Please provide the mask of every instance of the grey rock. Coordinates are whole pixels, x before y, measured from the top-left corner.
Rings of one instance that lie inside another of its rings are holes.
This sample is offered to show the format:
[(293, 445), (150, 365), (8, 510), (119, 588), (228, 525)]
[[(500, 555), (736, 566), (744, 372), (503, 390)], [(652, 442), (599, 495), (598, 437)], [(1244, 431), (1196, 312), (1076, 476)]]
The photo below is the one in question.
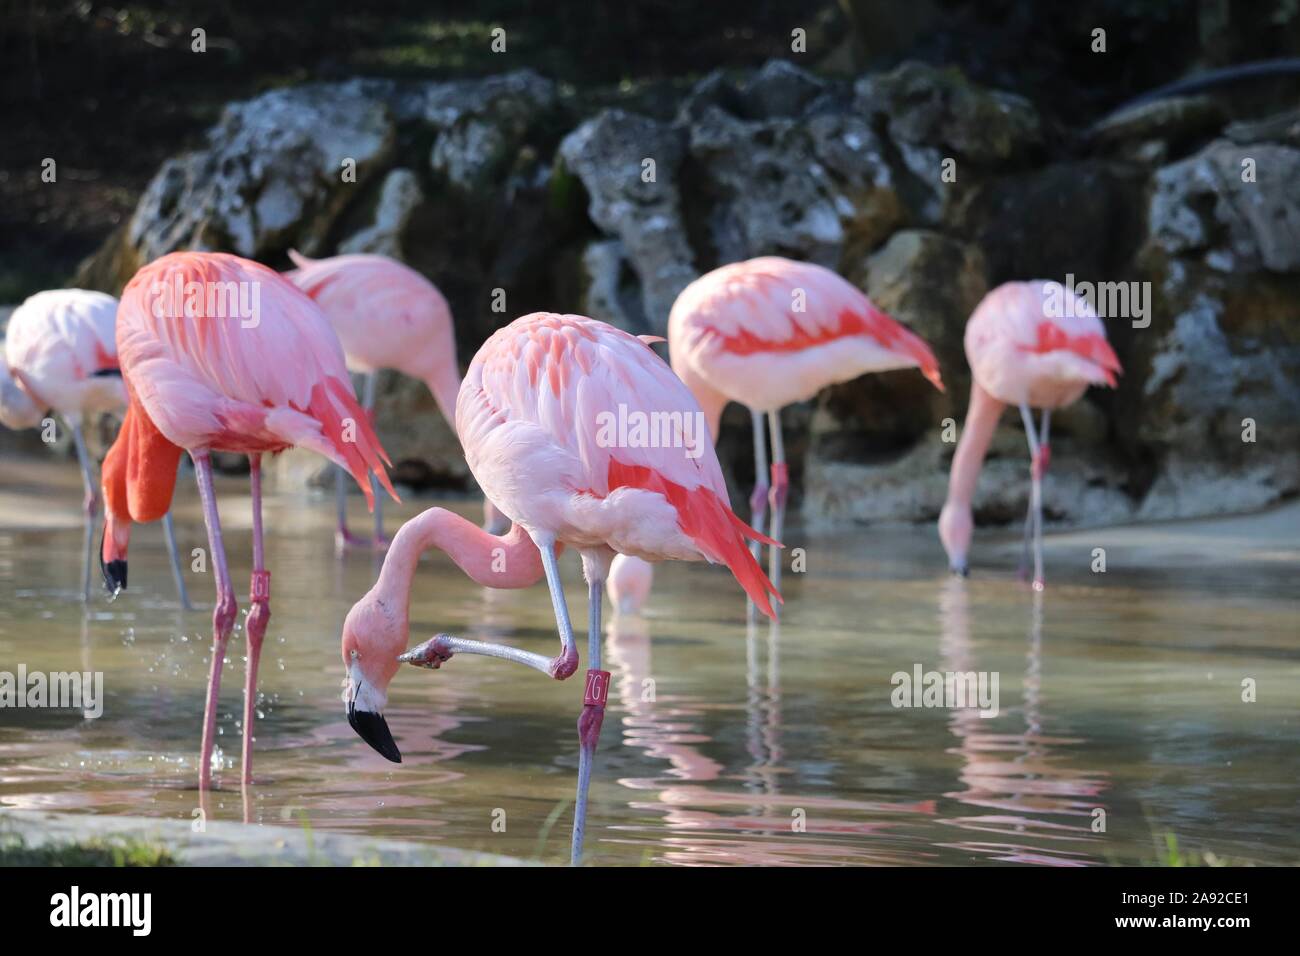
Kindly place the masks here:
[(826, 89), (825, 82), (787, 61), (774, 59), (767, 62), (743, 87), (742, 94), (751, 113), (758, 117), (796, 117)]
[[(315, 252), (337, 213), (355, 191), (392, 153), (395, 127), (383, 101), (365, 92), (362, 83), (308, 85), (276, 91), (228, 107), (208, 136), (208, 148), (166, 162), (145, 191), (125, 235), (138, 265), (178, 249), (224, 249), (255, 259), (278, 251), (291, 240), (307, 253)], [(343, 161), (355, 161), (356, 183), (343, 182)]]
[(1186, 96), (1160, 99), (1134, 106), (1111, 114), (1094, 124), (1087, 133), (1090, 139), (1103, 146), (1132, 141), (1178, 140), (1188, 137), (1211, 134), (1222, 128), (1227, 116), (1217, 101), (1206, 96)]
[(1246, 120), (1230, 123), (1224, 130), (1224, 137), (1234, 142), (1245, 145), (1261, 142), (1276, 142), (1300, 148), (1300, 107), (1255, 120)]
[(580, 306), (580, 313), (609, 323), (633, 334), (644, 334), (650, 331), (640, 306), (639, 291), (631, 277), (631, 268), (621, 242), (615, 239), (590, 242), (583, 251), (582, 264), (584, 290)]
[[(697, 276), (681, 210), (677, 173), (685, 153), (682, 133), (650, 118), (619, 110), (607, 110), (585, 122), (563, 139), (559, 152), (567, 168), (581, 180), (590, 197), (589, 213), (593, 222), (608, 235), (618, 237), (641, 282), (644, 313), (652, 330), (661, 335), (666, 329), (668, 313), (678, 293)], [(649, 173), (648, 160), (653, 162), (653, 179)]]
[(514, 163), (532, 128), (557, 105), (556, 85), (531, 71), (519, 72), (478, 80), (431, 84), (427, 87), (421, 111), (422, 120), (437, 131), (430, 158), (431, 168), (459, 190), (469, 192), (501, 179)]
[(860, 79), (854, 87), (856, 109), (865, 116), (884, 118), (891, 138), (900, 143), (942, 149), (978, 164), (992, 164), (1020, 158), (1042, 143), (1042, 131), (1037, 113), (1028, 101), (1010, 94), (986, 89), (970, 82), (955, 68), (941, 69), (917, 62), (907, 62), (887, 74), (871, 74)]
[(864, 121), (852, 116), (822, 114), (806, 122), (784, 119), (745, 121), (712, 106), (689, 128), (691, 157), (704, 174), (703, 188), (713, 201), (708, 223), (717, 262), (728, 262), (766, 254), (781, 254), (834, 266), (851, 240), (865, 251), (882, 239), (903, 219), (902, 205), (895, 191), (893, 174), (877, 136)]
[[(1220, 139), (1189, 158), (1158, 170), (1149, 207), (1151, 241), (1169, 255), (1200, 255), (1216, 249), (1222, 254), (1210, 262), (1221, 271), (1266, 269), (1278, 272), (1300, 271), (1300, 178), (1300, 149), (1269, 143), (1244, 145)], [(1243, 181), (1246, 160), (1253, 161), (1255, 182)]]
[(371, 253), (402, 259), (401, 237), (414, 211), (424, 199), (417, 177), (410, 169), (392, 169), (384, 179), (374, 212), (372, 223), (339, 244), (339, 253)]
[(930, 230), (899, 230), (865, 264), (865, 279), (858, 280), (876, 305), (907, 326), (932, 345), (944, 376), (948, 399), (944, 402), (925, 380), (911, 381), (908, 397), (936, 402), (935, 413), (942, 413), (954, 402), (963, 403), (969, 387), (963, 344), (965, 322), (988, 290), (983, 256), (978, 247)]
[[(850, 523), (935, 522), (945, 499), (952, 446), (941, 442), (937, 430), (903, 454), (880, 462), (864, 463), (826, 460), (812, 454), (805, 465), (804, 523), (809, 527), (830, 529)], [(1044, 507), (1047, 520), (1058, 525), (1101, 525), (1131, 520), (1135, 512), (1133, 500), (1119, 487), (1117, 462), (1105, 456), (1100, 458), (1074, 441), (1054, 440), (1052, 467), (1044, 483)], [(1028, 453), (1022, 431), (1007, 419), (995, 438), (973, 502), (977, 524), (1019, 527), (1026, 510), (1030, 491)]]

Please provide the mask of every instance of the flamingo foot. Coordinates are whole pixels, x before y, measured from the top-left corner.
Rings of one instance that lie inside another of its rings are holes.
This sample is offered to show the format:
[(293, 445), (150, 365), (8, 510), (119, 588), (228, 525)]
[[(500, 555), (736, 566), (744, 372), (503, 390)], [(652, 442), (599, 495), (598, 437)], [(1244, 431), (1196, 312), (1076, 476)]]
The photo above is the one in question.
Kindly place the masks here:
[(373, 539), (355, 535), (344, 526), (340, 526), (336, 529), (335, 542), (337, 551), (341, 552), (351, 549), (358, 549), (371, 550), (375, 545)]
[(574, 648), (552, 659), (550, 666), (550, 676), (557, 680), (564, 680), (572, 676), (577, 670), (579, 661), (577, 652)]
[(439, 669), (442, 664), (450, 660), (454, 653), (447, 641), (447, 635), (439, 634), (397, 657), (400, 662), (428, 669)]

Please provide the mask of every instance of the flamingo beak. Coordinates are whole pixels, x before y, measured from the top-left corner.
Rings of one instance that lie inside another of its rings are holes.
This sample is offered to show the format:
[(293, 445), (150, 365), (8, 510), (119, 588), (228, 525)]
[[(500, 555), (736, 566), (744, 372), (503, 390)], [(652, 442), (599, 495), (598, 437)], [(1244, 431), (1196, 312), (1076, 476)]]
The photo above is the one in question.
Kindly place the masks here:
[(390, 761), (397, 763), (402, 763), (401, 754), (392, 736), (385, 719), (382, 714), (357, 709), (354, 700), (349, 700), (347, 710), (348, 722), (357, 734), (376, 751)]
[(128, 567), (126, 559), (105, 561), (103, 556), (104, 550), (104, 542), (102, 537), (99, 551), (101, 572), (103, 577), (105, 588), (111, 599), (115, 599), (127, 586)]

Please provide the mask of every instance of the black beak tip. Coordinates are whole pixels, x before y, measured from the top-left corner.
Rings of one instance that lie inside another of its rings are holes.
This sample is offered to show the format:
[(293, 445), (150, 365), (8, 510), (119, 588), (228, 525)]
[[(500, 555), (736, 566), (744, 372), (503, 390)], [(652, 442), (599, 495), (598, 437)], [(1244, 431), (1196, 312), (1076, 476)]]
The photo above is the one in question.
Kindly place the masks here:
[(365, 711), (359, 711), (349, 705), (348, 712), (348, 720), (350, 725), (359, 736), (375, 750), (391, 762), (402, 763), (401, 754), (392, 736), (385, 719), (381, 714)]
[(961, 566), (953, 566), (951, 569), (951, 573), (955, 576), (963, 578), (969, 578), (969, 566), (963, 565)]
[(105, 562), (103, 557), (104, 549), (104, 537), (102, 534), (99, 550), (99, 560), (105, 588), (109, 595), (114, 598), (127, 587), (128, 564), (125, 559), (116, 560)]

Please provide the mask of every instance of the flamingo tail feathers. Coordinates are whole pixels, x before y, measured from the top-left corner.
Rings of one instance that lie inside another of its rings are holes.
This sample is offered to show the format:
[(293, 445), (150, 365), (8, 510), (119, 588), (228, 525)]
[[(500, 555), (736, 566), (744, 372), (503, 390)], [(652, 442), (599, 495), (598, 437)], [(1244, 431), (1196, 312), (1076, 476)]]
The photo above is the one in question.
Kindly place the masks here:
[(333, 461), (351, 474), (366, 497), (368, 505), (373, 511), (374, 503), (368, 472), (373, 472), (381, 485), (395, 502), (399, 500), (384, 466), (392, 464), (373, 430), (368, 416), (357, 401), (350, 387), (337, 379), (330, 378), (313, 386), (308, 407), (301, 412), (290, 409), (271, 410), (266, 417), (267, 426), (286, 439), (288, 443), (308, 447)]
[(734, 514), (726, 502), (710, 489), (701, 485), (689, 490), (647, 467), (627, 465), (612, 459), (609, 466), (609, 489), (632, 487), (659, 492), (677, 511), (679, 526), (709, 561), (726, 565), (753, 602), (768, 618), (776, 618), (771, 599), (782, 602), (781, 596), (749, 551), (747, 538), (780, 547), (779, 543), (753, 529)]

